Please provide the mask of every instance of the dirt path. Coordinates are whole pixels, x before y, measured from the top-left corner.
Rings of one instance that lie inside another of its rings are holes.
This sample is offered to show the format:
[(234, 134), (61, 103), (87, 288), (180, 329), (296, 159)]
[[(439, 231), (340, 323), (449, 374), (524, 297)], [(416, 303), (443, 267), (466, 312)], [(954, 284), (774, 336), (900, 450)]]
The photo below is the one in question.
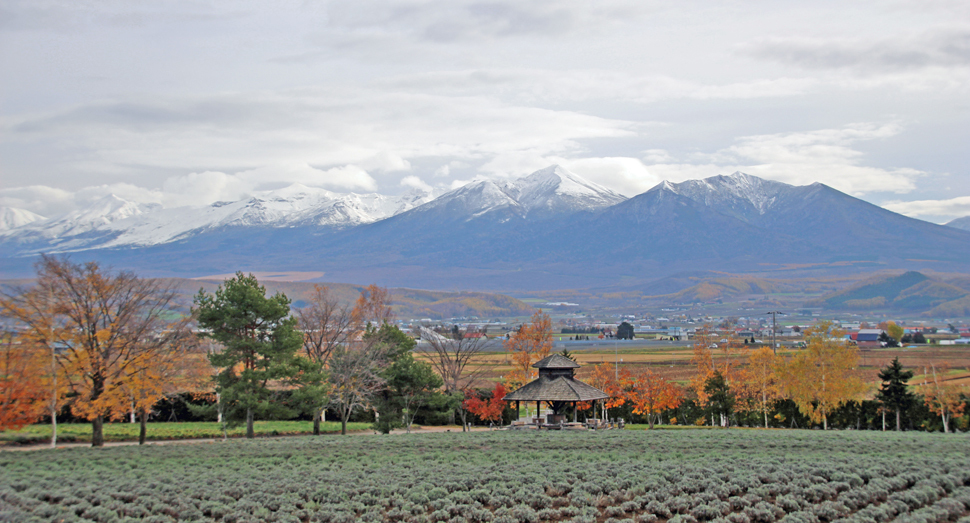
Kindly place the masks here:
[[(145, 443), (146, 446), (159, 445), (221, 444), (225, 441), (241, 440), (246, 438), (233, 437), (226, 440), (219, 438), (179, 439), (165, 440), (150, 440)], [(411, 434), (430, 433), (461, 432), (461, 426), (431, 426), (427, 427), (412, 427)], [(15, 451), (29, 451), (52, 450), (48, 443), (28, 445), (10, 445), (0, 446), (0, 452)], [(56, 449), (91, 447), (91, 443), (79, 442), (57, 444)], [(135, 441), (119, 441), (105, 442), (103, 447), (137, 446), (139, 442)], [(311, 434), (299, 434), (295, 435), (259, 436), (255, 439), (277, 439), (308, 436)], [(349, 431), (347, 436), (358, 436), (379, 435), (374, 430)], [(407, 435), (406, 431), (402, 429), (395, 429), (389, 435)], [(484, 427), (473, 427), (471, 431), (476, 433), (490, 430)], [(339, 434), (324, 434), (320, 437), (333, 437), (340, 436)]]

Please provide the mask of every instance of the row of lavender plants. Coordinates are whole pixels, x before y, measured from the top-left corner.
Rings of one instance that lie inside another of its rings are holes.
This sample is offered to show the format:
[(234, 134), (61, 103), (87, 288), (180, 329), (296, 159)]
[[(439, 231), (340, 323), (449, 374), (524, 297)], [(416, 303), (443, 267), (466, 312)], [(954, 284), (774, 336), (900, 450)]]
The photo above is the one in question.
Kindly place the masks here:
[(453, 522), (536, 523), (545, 521), (600, 522), (885, 522), (970, 522), (970, 441), (964, 436), (917, 433), (715, 430), (619, 431), (592, 433), (494, 433), (295, 438), (188, 445), (6, 452), (0, 455), (0, 521), (153, 522), (194, 521), (241, 522)]

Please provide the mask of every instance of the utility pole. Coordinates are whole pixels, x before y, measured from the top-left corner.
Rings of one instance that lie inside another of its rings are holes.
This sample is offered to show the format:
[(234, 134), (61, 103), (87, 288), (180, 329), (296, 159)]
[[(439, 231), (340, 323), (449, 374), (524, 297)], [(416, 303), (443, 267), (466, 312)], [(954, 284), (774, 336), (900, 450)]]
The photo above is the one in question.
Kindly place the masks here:
[(775, 355), (777, 355), (776, 330), (776, 314), (785, 314), (779, 311), (770, 311), (765, 313), (766, 315), (771, 313), (772, 317), (772, 348)]

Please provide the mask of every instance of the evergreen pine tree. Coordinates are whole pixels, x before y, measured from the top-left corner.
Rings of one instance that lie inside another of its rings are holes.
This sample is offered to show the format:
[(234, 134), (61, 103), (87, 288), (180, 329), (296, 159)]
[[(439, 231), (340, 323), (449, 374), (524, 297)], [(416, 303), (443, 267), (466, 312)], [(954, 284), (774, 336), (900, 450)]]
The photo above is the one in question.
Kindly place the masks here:
[(224, 349), (209, 356), (212, 365), (221, 370), (215, 378), (225, 417), (233, 422), (246, 421), (246, 438), (254, 438), (253, 424), (255, 416), (285, 416), (293, 412), (272, 400), (272, 392), (268, 386), (269, 382), (284, 382), (296, 376), (301, 368), (301, 360), (295, 357), (302, 344), (302, 336), (296, 328), (296, 320), (290, 316), (290, 300), (280, 292), (267, 299), (265, 287), (261, 286), (255, 277), (237, 272), (236, 276), (225, 281), (212, 295), (201, 289), (194, 299), (194, 311), (203, 335), (220, 343)]
[(915, 395), (909, 391), (907, 383), (915, 374), (911, 371), (904, 371), (897, 357), (884, 369), (879, 373), (879, 377), (883, 382), (877, 395), (877, 399), (883, 403), (885, 407), (894, 409), (896, 413), (896, 430), (901, 431), (901, 411), (909, 407), (915, 399)]

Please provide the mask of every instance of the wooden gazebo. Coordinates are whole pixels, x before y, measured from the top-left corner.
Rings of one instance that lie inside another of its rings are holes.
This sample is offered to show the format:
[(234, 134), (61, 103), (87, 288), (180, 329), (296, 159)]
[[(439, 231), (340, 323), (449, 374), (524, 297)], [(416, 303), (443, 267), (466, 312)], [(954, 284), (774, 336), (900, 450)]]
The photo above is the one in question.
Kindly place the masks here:
[[(559, 354), (553, 354), (535, 363), (532, 367), (537, 368), (539, 375), (537, 379), (508, 394), (504, 397), (504, 401), (515, 401), (517, 413), (521, 402), (536, 402), (538, 414), (542, 402), (547, 402), (551, 404), (553, 413), (552, 419), (546, 420), (549, 424), (565, 422), (565, 416), (560, 413), (569, 404), (575, 405), (579, 402), (597, 401), (606, 400), (609, 396), (605, 392), (584, 383), (575, 378), (575, 370), (581, 366), (574, 361)], [(578, 421), (575, 407), (573, 413), (573, 422)]]

